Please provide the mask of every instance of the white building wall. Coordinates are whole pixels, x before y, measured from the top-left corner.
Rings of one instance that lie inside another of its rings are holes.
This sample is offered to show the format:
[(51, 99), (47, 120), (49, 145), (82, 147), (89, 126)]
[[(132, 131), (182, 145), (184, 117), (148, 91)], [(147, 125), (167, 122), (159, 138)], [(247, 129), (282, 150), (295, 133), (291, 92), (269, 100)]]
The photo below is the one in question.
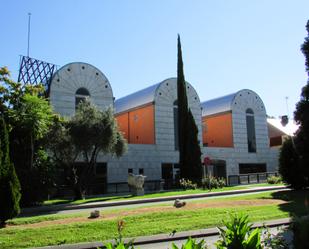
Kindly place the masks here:
[[(175, 150), (174, 131), (174, 117), (173, 104), (177, 97), (177, 78), (173, 78), (163, 81), (157, 88), (154, 99), (155, 125), (155, 145), (137, 144), (128, 144), (128, 151), (124, 156), (117, 158), (109, 156), (99, 155), (98, 162), (107, 162), (107, 179), (108, 183), (119, 182), (126, 182), (129, 168), (132, 168), (134, 174), (138, 174), (138, 169), (143, 168), (148, 180), (157, 180), (161, 179), (161, 163), (178, 163), (179, 157), (179, 153)], [(278, 149), (273, 148), (269, 149), (269, 144), (266, 115), (264, 104), (257, 94), (249, 90), (243, 90), (238, 93), (231, 104), (234, 148), (218, 148), (202, 147), (203, 157), (208, 156), (213, 159), (222, 159), (226, 161), (227, 175), (239, 174), (239, 163), (267, 163), (267, 171), (277, 171), (278, 165)], [(87, 88), (91, 96), (91, 101), (102, 109), (113, 106), (113, 94), (111, 86), (104, 74), (92, 65), (78, 62), (67, 64), (56, 72), (52, 79), (50, 91), (50, 102), (56, 112), (64, 116), (72, 116), (75, 112), (75, 91), (81, 87)], [(199, 132), (198, 136), (202, 146), (202, 114), (200, 101), (198, 95), (192, 86), (188, 82), (187, 87), (188, 102), (197, 125)], [(251, 108), (254, 112), (255, 116), (256, 139), (257, 153), (248, 153), (246, 123), (246, 112), (247, 108)]]
[[(220, 159), (226, 161), (226, 170), (227, 176), (232, 175), (239, 174), (239, 163), (266, 163), (268, 172), (273, 172), (278, 170), (278, 150), (269, 148), (269, 141), (265, 106), (259, 96), (254, 92), (250, 90), (243, 90), (238, 92), (231, 104), (234, 148), (225, 148), (203, 147), (203, 157), (207, 156), (213, 159)], [(254, 113), (256, 138), (256, 153), (248, 153), (246, 118), (246, 111), (248, 108), (252, 109)]]
[[(154, 102), (155, 108), (155, 145), (137, 144), (129, 144), (127, 154), (120, 158), (107, 158), (104, 160), (108, 160), (108, 182), (126, 182), (129, 168), (133, 168), (133, 173), (138, 174), (139, 167), (144, 169), (144, 175), (147, 176), (146, 180), (160, 180), (162, 176), (161, 169), (161, 163), (178, 163), (179, 157), (179, 152), (175, 150), (174, 137), (174, 108), (173, 104), (177, 97), (177, 78), (171, 78), (162, 82), (156, 90)], [(187, 82), (187, 89), (188, 103), (194, 117), (199, 130), (199, 138), (202, 142), (201, 123), (201, 110), (199, 97), (193, 87)]]
[(108, 107), (113, 107), (113, 94), (112, 89), (108, 80), (105, 76), (100, 70), (93, 66), (89, 64), (80, 62), (74, 62), (66, 65), (59, 69), (54, 75), (51, 82), (49, 97), (50, 98), (50, 102), (55, 112), (60, 114), (63, 116), (70, 116), (74, 115), (75, 111), (75, 94), (78, 89), (82, 87), (87, 89), (89, 91), (91, 100), (95, 104), (102, 109), (106, 109)]

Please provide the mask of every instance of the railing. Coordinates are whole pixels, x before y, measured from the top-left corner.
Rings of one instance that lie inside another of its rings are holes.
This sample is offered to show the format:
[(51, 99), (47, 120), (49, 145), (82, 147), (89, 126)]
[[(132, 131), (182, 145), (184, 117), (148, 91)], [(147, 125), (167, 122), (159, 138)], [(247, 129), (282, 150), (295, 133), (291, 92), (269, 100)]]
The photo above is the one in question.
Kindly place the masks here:
[(269, 176), (278, 176), (278, 172), (265, 172), (261, 173), (252, 173), (248, 174), (230, 175), (228, 177), (228, 185), (250, 184), (257, 183), (266, 183)]
[[(107, 192), (110, 193), (125, 193), (130, 192), (130, 188), (127, 182), (116, 182), (114, 183), (108, 183), (107, 186)], [(160, 180), (150, 180), (144, 182), (144, 190), (147, 191), (158, 191), (162, 190), (162, 186), (163, 182)]]

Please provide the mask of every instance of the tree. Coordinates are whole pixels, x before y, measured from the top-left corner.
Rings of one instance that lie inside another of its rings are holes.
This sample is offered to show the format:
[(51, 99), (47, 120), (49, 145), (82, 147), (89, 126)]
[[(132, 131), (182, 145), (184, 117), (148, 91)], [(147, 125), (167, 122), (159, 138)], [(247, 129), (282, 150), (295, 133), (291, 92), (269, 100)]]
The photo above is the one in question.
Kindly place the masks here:
[(43, 85), (33, 85), (27, 84), (23, 85), (11, 80), (9, 71), (5, 66), (0, 69), (0, 82), (3, 83), (0, 89), (0, 110), (4, 117), (9, 129), (10, 137), (10, 156), (11, 160), (15, 166), (17, 174), (21, 184), (22, 194), (21, 204), (27, 206), (38, 203), (47, 197), (48, 190), (53, 180), (51, 174), (53, 166), (50, 162), (48, 155), (45, 149), (45, 138), (53, 119), (53, 114), (50, 106), (47, 100), (42, 97), (44, 90)]
[(194, 118), (188, 105), (187, 95), (186, 90), (186, 85), (183, 68), (182, 52), (181, 47), (180, 36), (178, 35), (178, 52), (177, 75), (177, 85), (178, 107), (178, 121), (179, 153), (180, 175), (181, 179), (182, 178), (190, 179), (195, 181), (201, 179), (202, 175), (201, 156), (201, 152), (199, 143), (198, 138), (198, 130)]
[[(301, 97), (300, 101), (296, 105), (296, 110), (294, 113), (294, 118), (299, 126), (294, 138), (293, 137), (285, 142), (282, 147), (279, 159), (279, 170), (283, 177), (283, 180), (287, 182), (292, 187), (297, 189), (302, 188), (309, 186), (309, 141), (309, 79), (308, 77), (307, 83), (302, 89), (301, 93)], [(308, 34), (304, 42), (301, 47), (301, 50), (305, 57), (305, 62), (306, 70), (309, 77), (309, 20), (308, 21), (306, 27)]]
[(195, 122), (194, 118), (190, 109), (189, 110), (187, 130), (188, 135), (188, 139), (186, 143), (186, 151), (188, 151), (185, 162), (186, 164), (191, 166), (189, 172), (187, 172), (189, 175), (189, 179), (197, 180), (201, 179), (202, 175), (202, 170), (201, 155), (202, 155), (198, 138), (198, 129)]
[(291, 185), (292, 188), (298, 189), (302, 188), (304, 186), (305, 180), (302, 167), (301, 166), (299, 162), (299, 156), (296, 151), (295, 146), (294, 138), (288, 138), (283, 144), (280, 150), (279, 161), (279, 172), (282, 177), (284, 181)]
[(305, 57), (305, 62), (306, 70), (308, 77), (307, 84), (302, 88), (301, 97), (300, 101), (296, 104), (296, 110), (294, 114), (295, 121), (299, 124), (299, 128), (296, 134), (296, 140), (297, 152), (299, 155), (299, 162), (303, 170), (306, 182), (306, 186), (309, 186), (309, 166), (308, 168), (309, 162), (309, 19), (306, 26), (307, 36), (301, 48), (301, 50)]
[(85, 191), (88, 185), (92, 180), (94, 176), (94, 170), (99, 153), (116, 155), (118, 157), (125, 153), (126, 149), (126, 143), (122, 135), (119, 131), (111, 109), (105, 111), (101, 111), (89, 101), (87, 100), (79, 104), (75, 115), (69, 120), (58, 123), (51, 136), (50, 146), (55, 160), (64, 164), (70, 169), (72, 177), (72, 183), (75, 195), (75, 199), (80, 199), (84, 197)]
[(6, 226), (5, 225), (6, 220), (10, 219), (18, 215), (20, 211), (19, 203), (20, 199), (20, 186), (19, 181), (16, 175), (14, 165), (11, 163), (9, 155), (9, 141), (8, 134), (5, 122), (1, 114), (0, 119), (0, 201), (0, 227)]

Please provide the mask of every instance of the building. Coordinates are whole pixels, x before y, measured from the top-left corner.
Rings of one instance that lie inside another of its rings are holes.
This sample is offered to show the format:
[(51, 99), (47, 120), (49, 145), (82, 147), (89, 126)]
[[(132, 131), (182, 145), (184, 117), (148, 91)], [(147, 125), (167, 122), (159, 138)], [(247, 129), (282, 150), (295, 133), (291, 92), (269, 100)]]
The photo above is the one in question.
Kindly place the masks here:
[(214, 174), (218, 176), (227, 176), (252, 173), (271, 172), (277, 171), (278, 163), (278, 149), (274, 149), (269, 146), (268, 126), (267, 121), (266, 110), (263, 102), (259, 96), (251, 90), (247, 89), (243, 89), (235, 93), (207, 101), (202, 103), (203, 149), (203, 155), (211, 158), (214, 162)]
[[(111, 182), (126, 181), (127, 174), (131, 172), (135, 174), (143, 174), (147, 176), (147, 180), (158, 180), (163, 179), (167, 182), (171, 181), (176, 175), (178, 170), (178, 161), (179, 155), (178, 148), (177, 114), (178, 116), (177, 101), (177, 78), (169, 78), (159, 83), (119, 99), (115, 101), (115, 116), (118, 122), (120, 129), (123, 133), (129, 144), (128, 153), (118, 160), (111, 160), (108, 176)], [(200, 132), (199, 135), (201, 142), (201, 112), (200, 101), (197, 93), (191, 84), (187, 83), (187, 89), (188, 103)]]
[[(77, 62), (68, 64), (59, 69), (52, 77), (49, 94), (50, 102), (56, 112), (64, 116), (74, 115), (77, 104), (84, 99), (88, 98), (101, 109), (113, 107), (118, 124), (128, 142), (128, 152), (120, 158), (103, 155), (99, 155), (98, 171), (104, 181), (109, 187), (109, 191), (119, 183), (126, 183), (128, 173), (147, 175), (146, 182), (157, 182), (164, 178), (166, 183), (176, 178), (179, 170), (178, 163), (179, 154), (177, 146), (178, 137), (177, 126), (177, 78), (170, 78), (124, 97), (114, 101), (112, 87), (105, 75), (97, 68), (89, 64)], [(278, 149), (269, 146), (269, 134), (265, 107), (260, 97), (251, 90), (245, 89), (229, 95), (201, 103), (198, 94), (192, 85), (187, 82), (187, 89), (188, 103), (199, 130), (199, 139), (204, 157), (209, 157), (214, 165), (212, 173), (217, 176), (227, 177), (241, 174), (277, 171), (278, 163)], [(229, 183), (233, 183), (232, 178)]]

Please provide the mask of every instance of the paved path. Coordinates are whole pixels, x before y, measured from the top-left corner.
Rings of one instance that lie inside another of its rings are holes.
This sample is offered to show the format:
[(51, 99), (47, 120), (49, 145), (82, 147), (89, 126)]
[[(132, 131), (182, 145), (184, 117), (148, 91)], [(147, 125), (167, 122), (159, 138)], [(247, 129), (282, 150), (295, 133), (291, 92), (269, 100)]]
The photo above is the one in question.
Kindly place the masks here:
[(157, 203), (164, 204), (172, 204), (176, 198), (184, 200), (187, 202), (191, 202), (197, 199), (202, 200), (215, 198), (219, 198), (225, 196), (237, 196), (245, 194), (251, 194), (268, 191), (278, 191), (289, 190), (284, 186), (273, 186), (269, 187), (258, 187), (239, 190), (226, 191), (218, 192), (209, 192), (198, 194), (193, 194), (173, 196), (162, 197), (142, 199), (101, 202), (95, 202), (77, 205), (58, 205), (37, 207), (31, 208), (27, 208), (23, 209), (20, 216), (28, 216), (48, 214), (64, 214), (80, 212), (89, 212), (94, 209), (100, 210), (117, 209), (125, 207), (140, 207), (153, 205)]

